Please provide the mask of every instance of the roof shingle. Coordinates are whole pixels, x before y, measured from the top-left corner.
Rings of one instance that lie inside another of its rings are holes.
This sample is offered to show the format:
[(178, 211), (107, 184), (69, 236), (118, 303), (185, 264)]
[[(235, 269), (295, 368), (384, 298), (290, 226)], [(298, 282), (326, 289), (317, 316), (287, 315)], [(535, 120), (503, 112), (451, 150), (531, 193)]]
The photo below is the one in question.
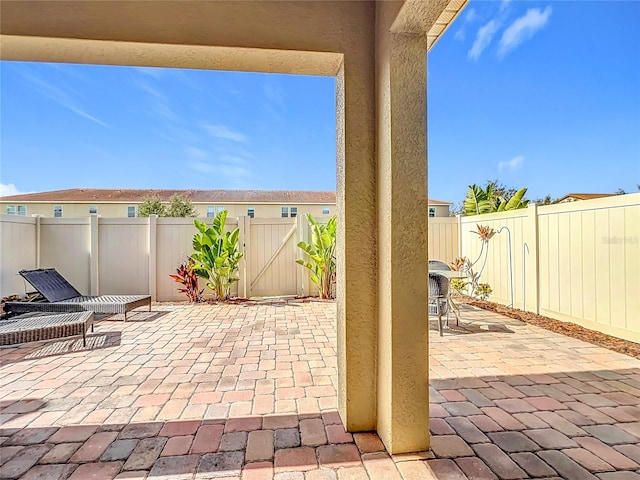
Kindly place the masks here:
[[(336, 204), (336, 193), (332, 191), (261, 190), (183, 190), (161, 189), (83, 189), (77, 188), (0, 197), (2, 202), (64, 202), (68, 203), (87, 202), (125, 202), (138, 203), (147, 197), (158, 196), (162, 202), (168, 202), (171, 197), (176, 194), (181, 194), (194, 203), (269, 203)], [(429, 199), (429, 205), (450, 205), (451, 202)]]

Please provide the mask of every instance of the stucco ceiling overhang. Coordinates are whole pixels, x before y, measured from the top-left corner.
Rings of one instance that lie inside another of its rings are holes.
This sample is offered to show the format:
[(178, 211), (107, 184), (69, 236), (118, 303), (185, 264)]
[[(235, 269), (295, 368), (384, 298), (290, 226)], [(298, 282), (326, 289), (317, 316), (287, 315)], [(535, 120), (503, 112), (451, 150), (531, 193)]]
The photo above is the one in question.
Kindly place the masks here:
[(307, 52), (251, 48), (167, 44), (43, 37), (0, 35), (0, 46), (2, 60), (41, 61), (64, 63), (73, 63), (197, 69), (278, 73), (312, 75), (336, 75), (342, 62), (342, 54), (326, 52)]
[(406, 0), (401, 8), (395, 21), (392, 26), (392, 31), (399, 32), (417, 34), (426, 34), (427, 38), (427, 48), (430, 50), (448, 27), (454, 20), (468, 2), (468, 0)]
[[(0, 3), (0, 59), (10, 60), (176, 67), (301, 74), (336, 75), (343, 59), (342, 54), (374, 30), (366, 31), (375, 15), (375, 1), (212, 1), (129, 1), (105, 2), (86, 0), (5, 0)], [(408, 0), (394, 2), (399, 13), (391, 31), (427, 35), (430, 48), (464, 6), (468, 0)]]

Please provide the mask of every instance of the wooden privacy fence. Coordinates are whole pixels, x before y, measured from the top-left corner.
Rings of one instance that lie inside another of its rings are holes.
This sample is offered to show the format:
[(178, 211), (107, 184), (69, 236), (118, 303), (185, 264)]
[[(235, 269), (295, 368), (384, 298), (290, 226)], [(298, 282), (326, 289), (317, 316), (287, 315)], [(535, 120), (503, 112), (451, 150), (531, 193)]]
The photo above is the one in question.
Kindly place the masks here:
[[(95, 294), (150, 294), (156, 301), (177, 301), (186, 299), (169, 276), (193, 252), (192, 239), (196, 231), (191, 218), (104, 218), (96, 216), (76, 218), (25, 217), (2, 215), (0, 222), (0, 291), (3, 296), (16, 293), (21, 294), (31, 290), (16, 273), (22, 269), (54, 267), (82, 293)], [(303, 252), (296, 246), (299, 241), (310, 242), (311, 230), (305, 217), (265, 219), (244, 217), (227, 218), (227, 229), (240, 228), (239, 247), (245, 254), (239, 269), (239, 282), (232, 288), (232, 293), (241, 297), (283, 295), (318, 295), (317, 287), (310, 279), (309, 271), (295, 263), (296, 258), (303, 258)], [(458, 255), (458, 221), (454, 218), (430, 218), (429, 223), (429, 257), (450, 261)], [(212, 219), (200, 219), (208, 223)]]

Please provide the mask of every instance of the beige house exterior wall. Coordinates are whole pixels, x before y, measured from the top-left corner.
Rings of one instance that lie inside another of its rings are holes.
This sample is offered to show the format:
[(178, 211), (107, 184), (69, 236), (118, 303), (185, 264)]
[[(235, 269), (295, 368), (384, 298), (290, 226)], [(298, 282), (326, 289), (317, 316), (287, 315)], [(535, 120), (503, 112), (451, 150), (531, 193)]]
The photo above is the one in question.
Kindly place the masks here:
[[(450, 215), (449, 205), (439, 205), (429, 204), (428, 207), (428, 216), (431, 218), (435, 217), (440, 218), (445, 217), (449, 217)], [(432, 217), (431, 212), (432, 214), (431, 209), (434, 209), (434, 214)]]
[[(8, 205), (16, 207), (20, 205), (26, 207), (26, 216), (38, 215), (48, 217), (54, 217), (54, 206), (62, 206), (62, 218), (71, 218), (86, 217), (90, 215), (90, 207), (95, 206), (100, 217), (117, 218), (127, 217), (129, 205), (136, 207), (136, 213), (140, 202), (134, 202), (16, 202), (0, 200), (0, 213), (6, 214)], [(236, 204), (220, 202), (192, 202), (198, 212), (197, 217), (206, 217), (208, 207), (214, 207), (215, 211), (220, 207), (226, 208), (229, 217), (236, 217), (248, 214), (248, 208), (253, 206), (255, 213), (255, 218), (282, 218), (282, 207), (288, 207), (290, 213), (290, 207), (297, 207), (298, 215), (312, 214), (316, 217), (329, 217), (338, 211), (335, 203), (318, 204), (296, 203), (248, 203)], [(429, 205), (429, 210), (434, 208), (436, 218), (449, 217), (449, 205)], [(325, 208), (330, 209), (328, 214), (323, 213)]]
[[(93, 202), (79, 203), (53, 202), (41, 203), (13, 202), (1, 201), (0, 206), (4, 215), (7, 211), (7, 206), (25, 205), (26, 209), (26, 216), (40, 215), (47, 217), (54, 217), (54, 206), (62, 206), (62, 218), (73, 218), (88, 217), (90, 213), (90, 207), (95, 206), (99, 215), (108, 218), (122, 218), (128, 216), (128, 206), (135, 206), (137, 211), (140, 202)], [(194, 202), (198, 217), (206, 217), (208, 207), (214, 207), (215, 211), (221, 206), (228, 211), (228, 216), (233, 217), (248, 215), (248, 207), (254, 208), (256, 218), (282, 218), (282, 207), (287, 207), (290, 217), (290, 207), (297, 207), (298, 216), (309, 213), (317, 217), (328, 217), (336, 213), (336, 204), (296, 204), (292, 203), (254, 204), (204, 203)], [(323, 208), (329, 208), (329, 214), (323, 214)]]
[(3, 2), (0, 7), (1, 57), (5, 60), (38, 61), (210, 69), (336, 76), (337, 134), (337, 207), (340, 224), (337, 240), (341, 246), (337, 256), (338, 402), (340, 414), (348, 431), (377, 430), (390, 453), (424, 450), (429, 447), (428, 413), (427, 304), (426, 258), (421, 260), (427, 250), (426, 193), (426, 39), (433, 43), (465, 4), (465, 0), (347, 1), (213, 1), (107, 2), (50, 0), (26, 2)]

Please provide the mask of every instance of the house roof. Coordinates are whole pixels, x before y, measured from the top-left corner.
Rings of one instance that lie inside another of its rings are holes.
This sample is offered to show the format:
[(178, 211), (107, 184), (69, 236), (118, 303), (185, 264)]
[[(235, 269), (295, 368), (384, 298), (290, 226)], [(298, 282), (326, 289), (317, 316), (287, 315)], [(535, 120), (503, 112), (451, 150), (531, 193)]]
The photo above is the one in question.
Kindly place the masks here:
[(452, 202), (445, 201), (441, 200), (433, 199), (429, 198), (431, 199), (428, 199), (428, 204), (431, 205), (444, 205), (449, 206), (447, 205), (452, 205)]
[(65, 202), (69, 203), (82, 202), (141, 202), (145, 197), (156, 196), (162, 201), (167, 203), (174, 194), (181, 194), (194, 203), (320, 203), (335, 203), (335, 192), (327, 191), (296, 191), (274, 190), (190, 190), (156, 189), (69, 189), (0, 197), (1, 201), (28, 202)]
[[(336, 193), (332, 191), (261, 190), (178, 190), (156, 189), (69, 189), (16, 195), (0, 197), (1, 202), (47, 203), (51, 202), (70, 203), (84, 202), (117, 203), (137, 203), (150, 196), (158, 196), (162, 202), (167, 202), (175, 194), (181, 194), (194, 203), (273, 203), (336, 204)], [(450, 205), (451, 202), (429, 199), (429, 205)]]
[(616, 194), (606, 193), (570, 193), (557, 200), (558, 203), (568, 198), (573, 198), (579, 200), (586, 200), (613, 196)]

